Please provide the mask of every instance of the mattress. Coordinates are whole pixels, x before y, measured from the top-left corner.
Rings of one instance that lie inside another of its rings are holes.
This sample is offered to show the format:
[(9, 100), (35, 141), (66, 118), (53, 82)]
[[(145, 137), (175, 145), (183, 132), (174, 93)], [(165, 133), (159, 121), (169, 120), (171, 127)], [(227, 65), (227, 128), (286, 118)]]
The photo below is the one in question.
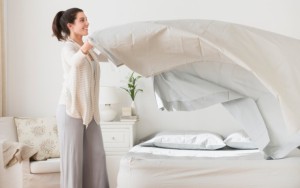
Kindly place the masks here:
[(121, 159), (118, 177), (118, 188), (201, 188), (230, 188), (238, 187), (245, 188), (300, 188), (300, 150), (296, 149), (290, 155), (283, 159), (277, 160), (266, 160), (263, 154), (258, 150), (215, 150), (211, 151), (205, 150), (181, 150), (152, 147), (143, 147), (138, 145), (134, 147)]

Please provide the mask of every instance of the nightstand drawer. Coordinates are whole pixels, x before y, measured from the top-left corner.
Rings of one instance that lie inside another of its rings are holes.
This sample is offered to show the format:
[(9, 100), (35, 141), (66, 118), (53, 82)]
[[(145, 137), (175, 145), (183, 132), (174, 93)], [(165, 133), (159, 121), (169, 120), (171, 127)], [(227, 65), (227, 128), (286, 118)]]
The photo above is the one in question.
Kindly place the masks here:
[(129, 148), (130, 146), (130, 140), (129, 138), (130, 134), (128, 129), (120, 129), (116, 130), (102, 129), (102, 133), (104, 146), (106, 148)]
[(117, 175), (118, 175), (120, 159), (134, 146), (136, 138), (136, 122), (100, 122), (100, 126), (101, 128), (103, 141), (106, 157), (107, 166), (107, 170), (109, 181), (110, 187), (114, 188), (117, 187)]

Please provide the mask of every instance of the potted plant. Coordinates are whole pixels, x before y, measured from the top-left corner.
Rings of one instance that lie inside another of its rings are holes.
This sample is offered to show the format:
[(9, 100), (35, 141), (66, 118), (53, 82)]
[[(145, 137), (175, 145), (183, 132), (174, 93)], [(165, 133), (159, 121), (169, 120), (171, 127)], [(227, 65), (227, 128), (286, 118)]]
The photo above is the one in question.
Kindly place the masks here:
[(141, 77), (140, 75), (136, 76), (135, 77), (134, 72), (132, 72), (128, 80), (127, 87), (128, 88), (122, 87), (121, 88), (123, 89), (129, 94), (132, 101), (131, 105), (132, 111), (132, 115), (136, 115), (135, 106), (134, 102), (137, 94), (139, 92), (143, 92), (143, 90), (142, 89), (138, 89), (137, 86), (137, 82)]

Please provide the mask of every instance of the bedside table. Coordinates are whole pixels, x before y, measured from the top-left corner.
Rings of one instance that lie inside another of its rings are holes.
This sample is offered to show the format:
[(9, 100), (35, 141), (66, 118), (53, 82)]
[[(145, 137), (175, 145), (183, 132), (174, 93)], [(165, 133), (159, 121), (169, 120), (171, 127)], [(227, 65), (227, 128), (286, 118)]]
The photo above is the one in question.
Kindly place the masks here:
[(117, 186), (117, 175), (118, 175), (120, 159), (129, 151), (129, 149), (133, 147), (136, 142), (136, 122), (127, 121), (125, 122), (116, 121), (114, 122), (100, 122), (100, 126), (101, 128), (104, 147), (106, 155), (106, 159), (108, 176), (110, 185), (111, 188), (116, 188)]

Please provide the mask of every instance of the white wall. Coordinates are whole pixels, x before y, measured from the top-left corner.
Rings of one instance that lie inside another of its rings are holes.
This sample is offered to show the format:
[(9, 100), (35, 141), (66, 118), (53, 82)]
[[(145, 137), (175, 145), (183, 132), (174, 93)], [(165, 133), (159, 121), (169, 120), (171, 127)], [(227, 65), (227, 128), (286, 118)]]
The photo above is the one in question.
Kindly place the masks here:
[[(227, 21), (257, 27), (300, 39), (300, 1), (296, 0), (194, 0), (120, 0), (103, 1), (57, 0), (45, 1), (37, 0), (5, 0), (6, 21), (6, 61), (7, 65), (6, 116), (54, 116), (62, 82), (62, 73), (60, 61), (60, 49), (61, 45), (55, 38), (51, 37), (51, 25), (53, 17), (58, 11), (73, 7), (79, 7), (85, 10), (90, 22), (90, 32), (111, 26), (136, 21), (175, 19), (207, 19)], [(141, 138), (159, 130), (174, 129), (207, 129), (227, 134), (234, 129), (238, 129), (238, 125), (224, 109), (219, 105), (193, 112), (160, 112), (156, 107), (150, 79), (146, 77), (140, 81), (140, 86), (145, 91), (137, 97), (137, 109), (140, 116), (138, 135)], [(102, 65), (101, 85), (122, 86), (129, 71), (126, 67), (116, 68), (109, 64)], [(126, 94), (122, 93), (122, 104), (116, 107), (128, 105), (130, 101)]]

